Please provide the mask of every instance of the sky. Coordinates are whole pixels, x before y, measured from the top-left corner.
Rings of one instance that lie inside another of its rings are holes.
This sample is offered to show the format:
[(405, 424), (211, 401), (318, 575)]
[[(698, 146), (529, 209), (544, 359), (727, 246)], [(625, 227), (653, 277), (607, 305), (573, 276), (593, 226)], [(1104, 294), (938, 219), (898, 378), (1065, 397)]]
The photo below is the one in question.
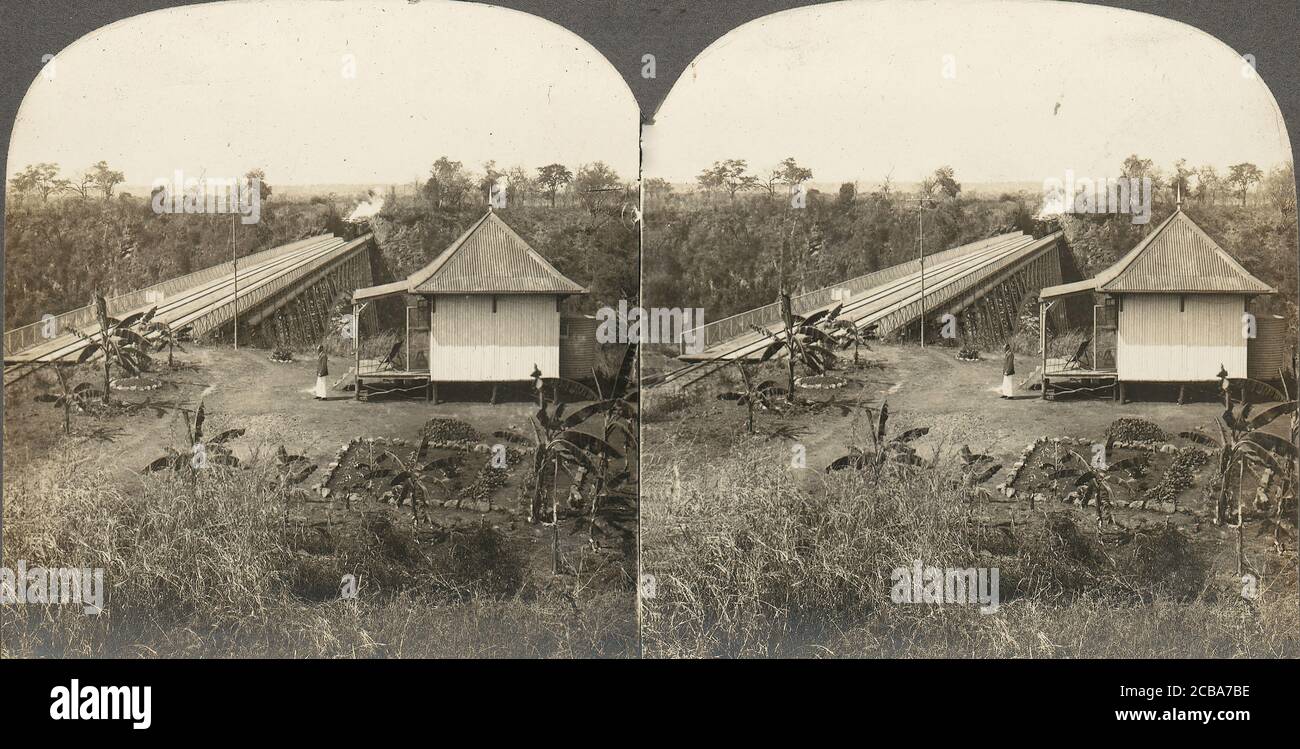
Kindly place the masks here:
[(1124, 158), (1135, 152), (1169, 173), (1177, 158), (1218, 168), (1248, 160), (1266, 169), (1292, 158), (1285, 126), (1275, 100), (1255, 71), (1224, 43), (1193, 27), (1146, 14), (1084, 5), (1030, 1), (933, 2), (853, 0), (774, 14), (735, 29), (703, 52), (676, 83), (645, 133), (644, 176), (686, 183), (715, 161), (730, 158), (747, 159), (752, 171), (762, 172), (789, 155), (814, 172), (813, 181), (915, 182), (942, 165), (952, 165), (959, 182), (1036, 182), (1073, 173), (1097, 178), (1117, 175)]
[(169, 9), (125, 19), (83, 37), (58, 54), (34, 80), (20, 108), (10, 145), (6, 177), (35, 162), (55, 162), (69, 178), (102, 159), (125, 174), (127, 185), (148, 185), (181, 169), (186, 177), (234, 177), (260, 166), (271, 184), (403, 184), (424, 175), (442, 154), (477, 172), (488, 158), (502, 167), (563, 163), (576, 172), (578, 164), (603, 160), (629, 181), (637, 177), (639, 116), (634, 98), (614, 68), (589, 44), (554, 23), (512, 10), (431, 0), (411, 5), (404, 0), (270, 3), (241, 1)]

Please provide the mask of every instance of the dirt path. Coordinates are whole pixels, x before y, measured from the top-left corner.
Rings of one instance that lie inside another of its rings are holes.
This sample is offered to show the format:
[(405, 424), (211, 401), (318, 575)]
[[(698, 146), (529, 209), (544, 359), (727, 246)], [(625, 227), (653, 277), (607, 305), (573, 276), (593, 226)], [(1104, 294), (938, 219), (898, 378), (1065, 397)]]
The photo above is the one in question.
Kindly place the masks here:
[[(53, 456), (66, 448), (126, 487), (139, 480), (142, 468), (171, 449), (189, 451), (181, 409), (193, 412), (202, 401), (207, 419), (204, 433), (210, 436), (226, 429), (243, 428), (247, 433), (229, 443), (235, 456), (246, 462), (255, 452), (265, 458), (283, 444), (289, 453), (305, 456), (318, 466), (303, 486), (322, 480), (340, 448), (354, 438), (378, 438), (416, 441), (427, 420), (436, 417), (467, 422), (485, 439), (501, 429), (531, 436), (529, 421), (537, 407), (525, 389), (502, 393), (502, 403), (489, 404), (485, 389), (444, 392), (448, 400), (436, 405), (417, 398), (355, 400), (350, 392), (333, 391), (325, 402), (313, 399), (316, 358), (286, 363), (271, 362), (265, 349), (192, 346), (177, 358), (179, 367), (169, 370), (161, 360), (155, 375), (165, 383), (153, 392), (113, 392), (118, 404), (156, 404), (160, 410), (140, 406), (111, 416), (72, 415), (73, 436), (62, 437), (62, 410), (34, 401), (35, 394), (49, 390), (54, 375), (34, 377), (6, 394), (4, 419), (6, 471), (43, 470)], [(476, 524), (485, 520), (520, 543), (536, 569), (549, 572), (551, 530), (505, 512), (435, 507), (429, 511), (434, 522)], [(574, 533), (572, 520), (562, 520), (561, 545), (566, 554), (585, 546), (587, 533)], [(517, 477), (512, 476), (494, 499), (494, 506), (509, 508), (516, 504)], [(330, 359), (330, 384), (346, 372), (352, 362), (342, 357)], [(329, 500), (318, 505), (333, 515), (345, 514), (340, 501)], [(94, 372), (80, 372), (77, 381), (97, 382)], [(397, 510), (409, 517), (409, 508)]]
[[(1145, 401), (1122, 405), (1106, 399), (1044, 401), (1036, 391), (1023, 390), (1012, 400), (1002, 400), (996, 391), (1001, 379), (1001, 361), (957, 362), (952, 349), (911, 345), (873, 344), (873, 351), (862, 355), (874, 365), (857, 371), (849, 370), (850, 386), (834, 391), (800, 391), (800, 397), (813, 401), (831, 401), (836, 406), (819, 410), (814, 418), (790, 419), (799, 425), (784, 436), (804, 446), (809, 468), (819, 470), (845, 453), (853, 441), (854, 415), (845, 415), (841, 405), (860, 413), (863, 405), (877, 412), (883, 402), (890, 407), (888, 430), (892, 435), (913, 427), (930, 427), (930, 434), (914, 443), (923, 456), (959, 450), (961, 446), (1013, 461), (1022, 449), (1039, 437), (1067, 435), (1104, 441), (1108, 426), (1120, 417), (1139, 417), (1154, 421), (1171, 434), (1199, 427), (1211, 429), (1222, 406), (1215, 402), (1190, 402), (1181, 406), (1173, 402)], [(705, 407), (721, 416), (724, 430), (733, 430), (738, 422), (743, 427), (744, 409), (722, 403)], [(688, 392), (715, 392), (724, 389), (716, 377), (710, 377)], [(785, 377), (779, 366), (769, 365), (762, 376), (784, 383)], [(771, 431), (776, 417), (764, 413), (758, 417), (760, 431)], [(865, 414), (857, 416), (858, 441), (867, 442)], [(1024, 361), (1020, 369), (1033, 369)], [(1018, 372), (1017, 382), (1026, 375)]]

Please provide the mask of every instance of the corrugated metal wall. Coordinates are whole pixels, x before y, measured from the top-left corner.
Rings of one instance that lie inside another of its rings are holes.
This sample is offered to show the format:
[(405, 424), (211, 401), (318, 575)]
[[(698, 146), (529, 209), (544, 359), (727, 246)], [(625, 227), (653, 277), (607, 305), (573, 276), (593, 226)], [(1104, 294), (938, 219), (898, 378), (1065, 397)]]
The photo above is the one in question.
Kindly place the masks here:
[(435, 382), (528, 381), (534, 364), (539, 367), (544, 377), (557, 377), (559, 370), (559, 315), (555, 295), (497, 295), (495, 314), (492, 295), (438, 295), (431, 311), (430, 344), (430, 379)]
[(1279, 316), (1263, 315), (1257, 318), (1256, 338), (1248, 342), (1248, 374), (1250, 378), (1269, 382), (1279, 380), (1282, 372), (1288, 365), (1287, 357), (1288, 344), (1285, 318)]
[(595, 338), (597, 323), (596, 317), (582, 316), (565, 316), (563, 320), (567, 335), (560, 338), (560, 351), (559, 364), (561, 377), (577, 380), (588, 380), (593, 378), (593, 367), (595, 363), (596, 343)]
[(1118, 349), (1118, 376), (1121, 381), (1174, 382), (1213, 381), (1221, 365), (1226, 368), (1230, 377), (1245, 377), (1247, 372), (1247, 340), (1243, 335), (1244, 297), (1237, 295), (1184, 295), (1184, 307), (1180, 312), (1180, 294), (1125, 294), (1119, 314)]

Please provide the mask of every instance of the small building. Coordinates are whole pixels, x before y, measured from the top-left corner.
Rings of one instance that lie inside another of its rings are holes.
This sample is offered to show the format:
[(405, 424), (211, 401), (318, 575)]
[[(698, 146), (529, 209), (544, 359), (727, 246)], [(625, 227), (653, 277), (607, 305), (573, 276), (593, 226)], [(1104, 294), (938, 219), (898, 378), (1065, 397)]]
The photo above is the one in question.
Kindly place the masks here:
[(561, 377), (562, 303), (566, 297), (587, 293), (585, 288), (561, 274), (498, 216), (490, 210), (429, 264), (402, 281), (357, 290), (353, 296), (354, 311), (363, 303), (386, 297), (405, 296), (407, 306), (405, 356), (392, 357), (405, 364), (399, 369), (396, 361), (364, 361), (357, 355), (357, 398), (365, 398), (365, 381), (427, 382), (427, 396), (436, 400), (438, 383), (492, 383), (495, 402), (497, 383), (530, 381), (535, 366), (544, 378)]
[[(1088, 280), (1044, 288), (1040, 294), (1040, 341), (1043, 357), (1043, 394), (1046, 399), (1061, 390), (1114, 388), (1114, 396), (1122, 401), (1126, 383), (1163, 383), (1180, 385), (1180, 402), (1185, 384), (1214, 381), (1221, 366), (1232, 379), (1248, 377), (1247, 314), (1252, 297), (1277, 292), (1245, 269), (1186, 215), (1181, 206), (1114, 265)], [(1085, 355), (1065, 358), (1047, 356), (1047, 312), (1060, 299), (1085, 294), (1092, 295), (1094, 316), (1089, 350)]]

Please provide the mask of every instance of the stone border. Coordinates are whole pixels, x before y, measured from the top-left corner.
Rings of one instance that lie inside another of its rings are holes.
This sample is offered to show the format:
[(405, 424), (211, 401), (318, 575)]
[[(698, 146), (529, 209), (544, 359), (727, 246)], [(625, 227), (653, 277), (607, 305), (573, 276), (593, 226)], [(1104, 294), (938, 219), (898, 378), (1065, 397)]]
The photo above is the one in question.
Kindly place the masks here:
[[(1084, 438), (1058, 437), (1049, 438), (1044, 436), (1038, 438), (1022, 450), (1018, 461), (1013, 464), (1004, 483), (999, 484), (994, 488), (1005, 497), (1012, 498), (1016, 496), (1018, 490), (1012, 486), (1039, 446), (1046, 444), (1088, 446), (1095, 444), (1093, 440)], [(1172, 502), (1151, 503), (1144, 500), (1134, 500), (1124, 502), (1118, 501), (1113, 504), (1126, 508), (1160, 512), (1168, 514), (1179, 512), (1192, 515), (1201, 515), (1201, 512), (1178, 507)], [(1140, 441), (1116, 441), (1110, 444), (1114, 448), (1140, 450), (1155, 453), (1175, 454), (1182, 448), (1172, 443), (1161, 443)], [(1071, 504), (1080, 504), (1079, 490), (1074, 490), (1065, 496), (1061, 501)], [(1046, 496), (1041, 493), (1035, 493), (1032, 499), (1036, 502), (1046, 501)]]

